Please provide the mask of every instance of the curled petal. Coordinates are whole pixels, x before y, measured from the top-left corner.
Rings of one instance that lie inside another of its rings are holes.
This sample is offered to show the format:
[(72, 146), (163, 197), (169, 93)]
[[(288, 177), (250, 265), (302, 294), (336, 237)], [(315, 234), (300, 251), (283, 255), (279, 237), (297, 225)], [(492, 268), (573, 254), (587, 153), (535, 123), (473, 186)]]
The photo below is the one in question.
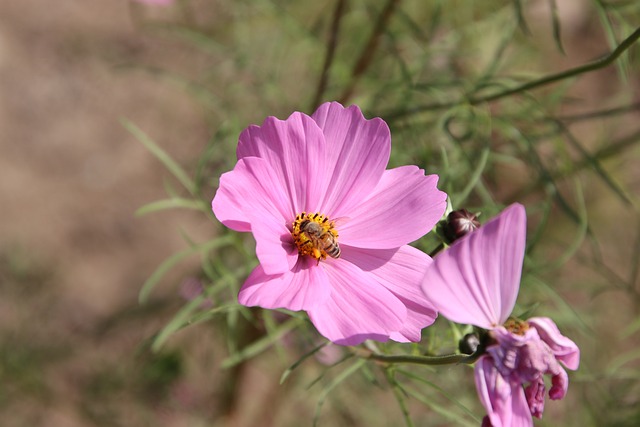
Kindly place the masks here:
[(552, 376), (552, 386), (549, 391), (549, 395), (552, 400), (557, 400), (561, 399), (565, 396), (568, 389), (569, 380), (566, 371), (561, 368), (558, 374)]
[(548, 345), (556, 358), (560, 361), (568, 368), (575, 371), (579, 367), (580, 351), (577, 345), (570, 339), (562, 335), (556, 325), (551, 319), (544, 317), (535, 317), (528, 319), (528, 323), (535, 327), (542, 340)]
[(548, 345), (541, 340), (536, 329), (531, 327), (522, 335), (509, 331), (500, 325), (489, 333), (496, 342), (487, 348), (487, 352), (491, 355), (498, 370), (505, 378), (521, 383), (538, 381), (545, 374), (556, 375), (562, 369)]
[(320, 210), (334, 217), (344, 216), (365, 197), (369, 194), (379, 181), (388, 163), (391, 146), (391, 138), (389, 128), (381, 118), (366, 120), (357, 106), (353, 105), (347, 108), (336, 102), (322, 104), (311, 117), (322, 131), (326, 142), (326, 166), (327, 188)]
[(237, 150), (237, 155), (239, 160), (251, 157), (263, 158), (272, 168), (275, 172), (277, 180), (267, 183), (273, 185), (276, 181), (284, 189), (288, 202), (287, 206), (293, 214), (291, 219), (298, 213), (304, 211), (315, 212), (319, 206), (320, 199), (326, 188), (328, 177), (326, 173), (325, 156), (326, 151), (324, 135), (314, 120), (302, 113), (296, 112), (284, 121), (269, 116), (260, 127), (253, 125), (244, 130), (240, 135)]
[(418, 342), (421, 338), (421, 330), (434, 322), (437, 316), (437, 312), (421, 291), (420, 286), (426, 270), (432, 261), (430, 257), (419, 250), (410, 246), (403, 246), (397, 249), (365, 250), (342, 245), (342, 258), (356, 265), (361, 269), (373, 275), (380, 284), (392, 292), (407, 307), (407, 317), (401, 329), (391, 334), (389, 338), (401, 342)]
[(495, 367), (491, 358), (487, 356), (483, 356), (476, 363), (474, 372), (476, 387), (480, 400), (486, 411), (488, 419), (493, 427), (532, 427), (533, 423), (523, 388), (519, 383), (510, 383), (501, 376)]
[(508, 207), (499, 215), (475, 231), (458, 240), (448, 249), (436, 257), (431, 267), (427, 270), (422, 289), (438, 311), (444, 316), (458, 323), (471, 324), (487, 329), (491, 329), (505, 322), (513, 309), (519, 288), (525, 247), (526, 231), (526, 214), (523, 206), (517, 203)]
[(293, 311), (304, 310), (309, 310), (324, 303), (328, 298), (331, 292), (331, 287), (323, 268), (317, 266), (315, 260), (309, 257), (300, 257), (291, 271), (277, 275), (267, 275), (261, 265), (255, 268), (244, 283), (239, 293), (238, 299), (241, 304), (248, 306), (259, 306), (265, 308), (285, 308)]
[(403, 325), (407, 316), (407, 309), (397, 297), (378, 282), (375, 276), (370, 273), (363, 271), (353, 264), (343, 259), (331, 259), (326, 262), (325, 270), (332, 288), (330, 296), (324, 303), (308, 310), (309, 317), (320, 333), (331, 341), (343, 345), (356, 345), (367, 339), (386, 341), (391, 332), (399, 330)]
[(537, 418), (541, 418), (544, 410), (545, 388), (544, 381), (540, 375), (536, 380), (531, 382), (525, 389), (525, 394), (532, 416)]
[(349, 221), (339, 229), (341, 242), (356, 247), (380, 249), (396, 248), (417, 240), (431, 230), (442, 216), (446, 208), (446, 194), (435, 187), (439, 178), (435, 175), (424, 176), (424, 171), (415, 166), (405, 166), (386, 171), (369, 197), (357, 207), (348, 213)]

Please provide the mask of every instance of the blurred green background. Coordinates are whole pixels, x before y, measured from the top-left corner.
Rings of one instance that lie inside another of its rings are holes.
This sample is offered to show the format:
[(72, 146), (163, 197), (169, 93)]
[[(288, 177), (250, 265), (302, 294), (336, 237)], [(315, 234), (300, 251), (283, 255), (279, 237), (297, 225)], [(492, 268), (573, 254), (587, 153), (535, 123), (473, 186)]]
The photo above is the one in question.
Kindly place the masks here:
[[(550, 316), (582, 349), (581, 368), (570, 376), (571, 385), (565, 401), (547, 403), (542, 426), (635, 426), (640, 424), (640, 290), (638, 262), (640, 257), (640, 72), (638, 42), (629, 46), (616, 60), (546, 85), (538, 79), (590, 63), (612, 51), (640, 26), (640, 5), (635, 1), (572, 0), (406, 1), (180, 0), (164, 8), (125, 1), (2, 0), (0, 8), (0, 426), (292, 426), (311, 425), (338, 426), (403, 426), (403, 407), (416, 426), (478, 425), (483, 413), (475, 395), (471, 368), (464, 366), (428, 367), (398, 366), (390, 370), (352, 358), (328, 367), (349, 351), (332, 346), (305, 361), (280, 385), (281, 374), (322, 340), (310, 327), (285, 314), (234, 307), (234, 295), (253, 262), (250, 237), (227, 233), (207, 212), (220, 174), (234, 166), (236, 137), (245, 126), (273, 115), (283, 119), (295, 110), (311, 113), (319, 102), (330, 100), (359, 104), (368, 117), (382, 116), (392, 128), (392, 166), (412, 163), (440, 176), (440, 187), (451, 195), (453, 205), (481, 212), (484, 220), (514, 200), (526, 204), (529, 217), (529, 250), (516, 313)], [(381, 346), (382, 351), (443, 353), (454, 349), (450, 326), (440, 320), (417, 346)], [(187, 188), (156, 158), (160, 146), (188, 175)], [(167, 325), (179, 327), (191, 321), (200, 323), (163, 337), (159, 347), (156, 334)], [(437, 244), (432, 235), (416, 244), (428, 252)], [(146, 280), (149, 293), (144, 304), (138, 304), (138, 294)], [(538, 81), (540, 85), (511, 94), (510, 89)]]

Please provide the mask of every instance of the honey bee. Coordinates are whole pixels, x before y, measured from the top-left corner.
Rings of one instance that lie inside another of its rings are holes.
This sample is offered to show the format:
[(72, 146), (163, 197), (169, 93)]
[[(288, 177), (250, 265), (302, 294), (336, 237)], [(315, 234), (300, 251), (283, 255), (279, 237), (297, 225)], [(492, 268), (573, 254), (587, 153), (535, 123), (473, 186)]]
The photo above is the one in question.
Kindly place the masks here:
[(339, 258), (341, 254), (341, 250), (335, 237), (331, 232), (327, 231), (317, 222), (306, 219), (300, 223), (300, 231), (306, 234), (313, 245), (320, 252), (317, 256), (319, 262), (321, 250), (333, 258)]

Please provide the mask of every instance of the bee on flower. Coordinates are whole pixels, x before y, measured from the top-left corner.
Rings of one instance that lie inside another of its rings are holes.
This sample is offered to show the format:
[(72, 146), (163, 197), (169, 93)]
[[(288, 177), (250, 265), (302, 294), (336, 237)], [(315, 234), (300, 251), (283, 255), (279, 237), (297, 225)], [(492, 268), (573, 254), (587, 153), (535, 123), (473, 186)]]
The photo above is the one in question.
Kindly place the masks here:
[(256, 253), (259, 263), (243, 284), (238, 297), (241, 304), (266, 308), (284, 308), (295, 311), (305, 310), (318, 331), (328, 339), (339, 344), (352, 345), (368, 340), (420, 341), (421, 329), (433, 323), (437, 313), (419, 288), (431, 259), (426, 254), (408, 245), (430, 231), (442, 216), (446, 207), (446, 194), (437, 189), (437, 175), (427, 175), (416, 166), (404, 166), (387, 170), (391, 146), (390, 130), (381, 118), (366, 120), (357, 106), (346, 108), (335, 102), (323, 104), (310, 116), (297, 111), (284, 121), (270, 116), (259, 126), (251, 125), (240, 134), (237, 150), (237, 163), (233, 170), (222, 175), (212, 206), (215, 216), (226, 226), (236, 231), (252, 233), (256, 241)]

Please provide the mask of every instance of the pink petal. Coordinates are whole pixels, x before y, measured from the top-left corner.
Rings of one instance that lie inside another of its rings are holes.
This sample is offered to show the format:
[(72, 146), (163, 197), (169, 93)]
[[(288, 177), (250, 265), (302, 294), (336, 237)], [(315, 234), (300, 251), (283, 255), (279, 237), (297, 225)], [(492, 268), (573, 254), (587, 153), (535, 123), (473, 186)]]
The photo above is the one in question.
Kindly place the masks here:
[(357, 204), (370, 193), (380, 179), (387, 165), (390, 156), (391, 140), (389, 128), (381, 118), (366, 120), (357, 106), (344, 107), (336, 102), (322, 104), (312, 116), (324, 134), (327, 148), (326, 174), (328, 187), (322, 203), (321, 210), (334, 217), (345, 216)]
[[(212, 209), (214, 214), (219, 221), (227, 227), (233, 230), (241, 232), (251, 232), (251, 227), (250, 220), (242, 205), (244, 199), (243, 194), (235, 193), (231, 187), (235, 187), (234, 171), (230, 171), (221, 175), (220, 180), (220, 185), (212, 201)], [(241, 185), (241, 187), (248, 187), (248, 185)]]
[(403, 246), (397, 249), (389, 249), (375, 250), (355, 248), (342, 245), (342, 258), (356, 265), (361, 269), (375, 276), (377, 281), (392, 292), (407, 308), (407, 317), (401, 329), (391, 333), (390, 338), (400, 342), (417, 342), (421, 340), (421, 330), (434, 322), (437, 314), (422, 292), (420, 286), (427, 268), (433, 260), (421, 251), (410, 246)]
[(365, 248), (384, 249), (400, 247), (418, 239), (431, 230), (444, 213), (446, 206), (446, 194), (438, 190), (436, 186), (438, 179), (436, 175), (425, 176), (424, 171), (412, 165), (386, 170), (377, 186), (366, 200), (348, 213), (349, 221), (339, 227), (340, 241), (348, 245)]
[(317, 265), (317, 261), (309, 257), (300, 257), (292, 270), (280, 275), (267, 275), (261, 265), (255, 268), (244, 283), (239, 293), (238, 299), (241, 304), (248, 306), (258, 306), (271, 309), (276, 308), (285, 308), (293, 311), (304, 310), (309, 310), (324, 303), (331, 293), (331, 287), (324, 269)]
[(556, 358), (562, 362), (568, 369), (575, 370), (579, 368), (580, 351), (577, 345), (570, 339), (562, 335), (556, 325), (551, 319), (544, 317), (533, 317), (526, 321), (535, 327), (542, 340), (550, 347)]
[(314, 120), (302, 113), (296, 112), (284, 121), (268, 116), (260, 127), (253, 125), (244, 130), (240, 135), (237, 150), (238, 159), (249, 157), (259, 157), (264, 159), (276, 173), (277, 180), (268, 183), (272, 185), (278, 182), (283, 189), (290, 203), (289, 210), (297, 214), (303, 211), (312, 212), (318, 211), (320, 199), (325, 192), (328, 178), (327, 172), (324, 135)]
[(458, 323), (471, 324), (487, 329), (493, 328), (504, 323), (512, 311), (518, 292), (524, 254), (526, 234), (526, 215), (523, 205), (513, 204), (504, 210), (501, 214), (470, 234), (458, 240), (448, 249), (437, 256), (426, 274), (422, 288), (428, 298), (439, 312), (449, 319)]
[(353, 264), (341, 258), (327, 260), (325, 270), (332, 288), (330, 296), (325, 303), (308, 310), (309, 317), (320, 333), (332, 342), (343, 345), (356, 345), (367, 339), (386, 341), (390, 333), (398, 330), (402, 327), (407, 315), (407, 311), (404, 305), (394, 294), (378, 283), (375, 276), (370, 273), (363, 271)]
[(569, 381), (568, 375), (564, 369), (560, 368), (559, 374), (552, 376), (552, 386), (549, 391), (549, 395), (552, 400), (557, 400), (561, 399), (565, 396), (568, 389)]
[(532, 381), (528, 386), (524, 389), (528, 407), (532, 416), (541, 419), (544, 411), (545, 401), (545, 384), (543, 378), (540, 376)]
[(399, 342), (420, 342), (422, 338), (422, 330), (434, 323), (437, 317), (437, 313), (430, 305), (409, 300), (398, 296), (400, 300), (405, 306), (407, 310), (407, 317), (401, 329), (390, 334), (390, 339)]
[(225, 173), (221, 176), (219, 188), (212, 202), (212, 208), (215, 215), (224, 225), (239, 231), (252, 231), (256, 241), (256, 253), (265, 271), (269, 274), (278, 274), (289, 270), (293, 262), (290, 258), (298, 255), (293, 250), (291, 234), (287, 227), (294, 217), (284, 192), (277, 182), (274, 170), (261, 158), (246, 158), (238, 161), (233, 171)]
[(522, 386), (516, 383), (510, 384), (499, 374), (490, 357), (483, 356), (476, 363), (474, 372), (476, 387), (480, 400), (486, 411), (492, 426), (495, 427), (529, 427), (533, 426), (533, 421)]

